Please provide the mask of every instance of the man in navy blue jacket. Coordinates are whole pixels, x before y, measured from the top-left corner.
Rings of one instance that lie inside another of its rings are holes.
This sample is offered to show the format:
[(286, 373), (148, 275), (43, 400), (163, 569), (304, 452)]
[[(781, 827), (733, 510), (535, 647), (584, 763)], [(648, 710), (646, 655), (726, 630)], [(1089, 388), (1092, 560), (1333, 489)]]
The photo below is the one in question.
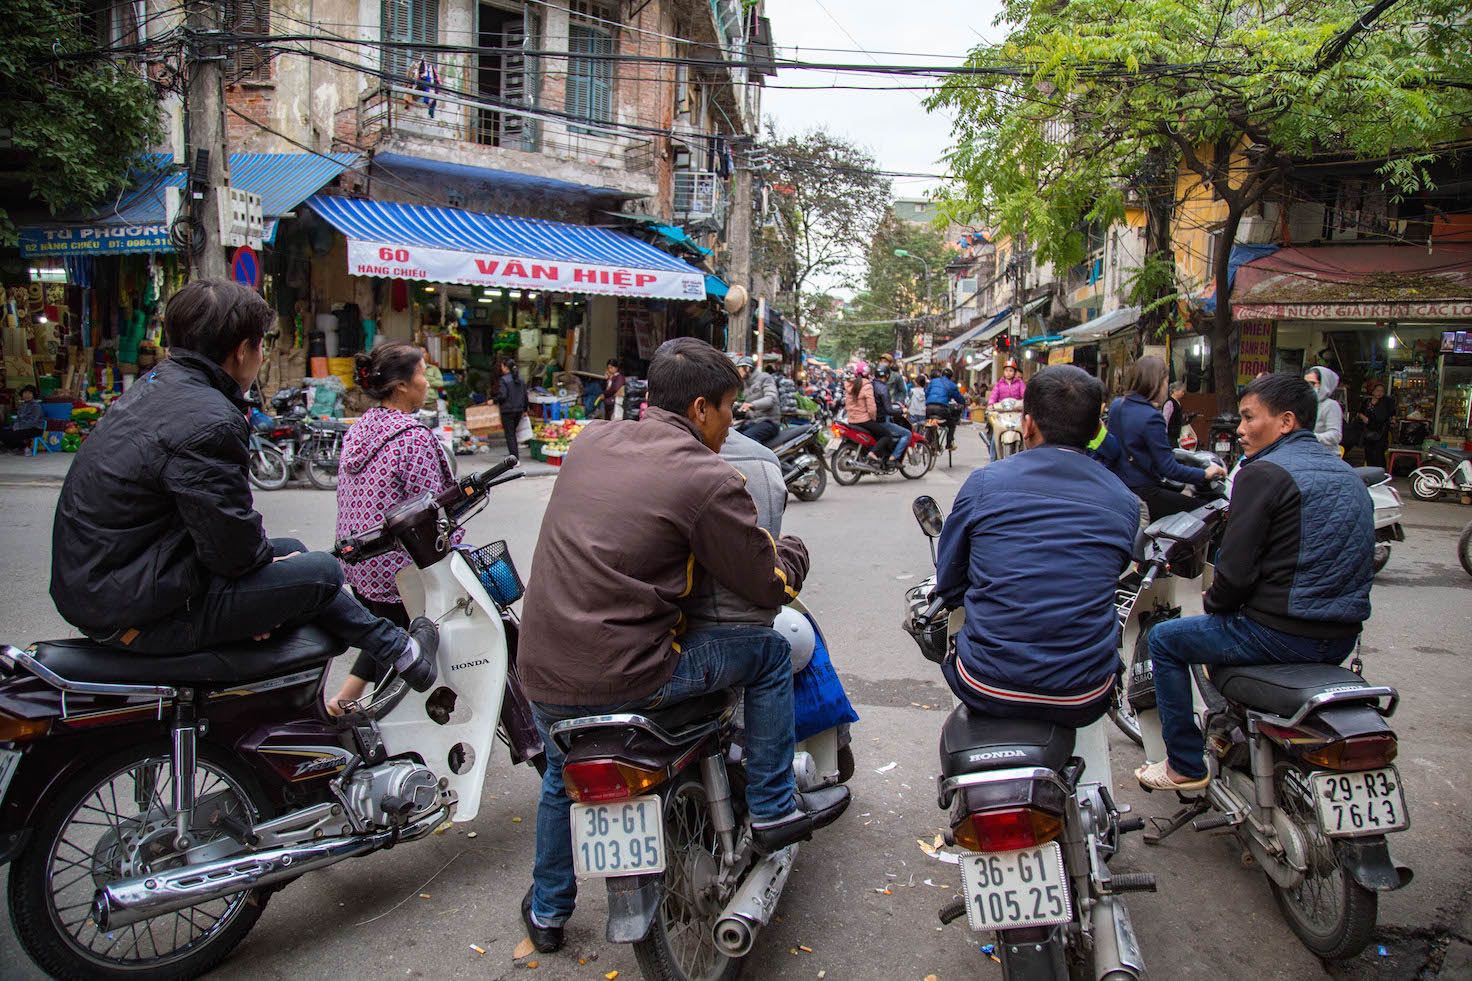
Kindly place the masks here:
[(1099, 381), (1073, 365), (1043, 368), (1029, 383), (1023, 401), (1023, 436), (1027, 451), (974, 471), (960, 490), (940, 537), (936, 589), (950, 606), (964, 605), (967, 621), (943, 670), (953, 690), (972, 710), (992, 716), (1037, 719), (1075, 727), (1089, 725), (1108, 709), (1118, 667), (1115, 593), (1117, 580), (1130, 560), (1138, 523), (1139, 503), (1114, 474), (1085, 451), (1098, 432), (1103, 389)]
[(1369, 593), (1373, 575), (1373, 507), (1357, 474), (1314, 436), (1318, 399), (1310, 386), (1292, 373), (1262, 376), (1249, 385), (1241, 398), (1239, 436), (1246, 457), (1234, 481), (1230, 515), (1215, 565), (1215, 578), (1202, 600), (1207, 615), (1170, 620), (1155, 626), (1148, 635), (1158, 709), (1168, 758), (1139, 768), (1137, 778), (1150, 789), (1199, 789), (1207, 785), (1203, 738), (1193, 714), (1189, 671), (1191, 664), (1232, 665), (1313, 662), (1338, 664), (1352, 652), (1370, 610)]

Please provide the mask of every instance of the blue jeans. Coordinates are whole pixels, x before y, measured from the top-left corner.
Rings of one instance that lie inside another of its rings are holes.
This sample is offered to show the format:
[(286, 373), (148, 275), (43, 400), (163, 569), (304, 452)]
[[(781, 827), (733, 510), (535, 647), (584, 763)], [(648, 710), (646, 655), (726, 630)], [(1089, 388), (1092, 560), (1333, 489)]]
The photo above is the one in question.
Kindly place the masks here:
[(895, 438), (897, 442), (890, 458), (897, 462), (902, 459), (905, 452), (913, 437), (913, 432), (909, 429), (894, 422), (887, 422), (883, 424), (886, 428)]
[(1353, 651), (1358, 638), (1313, 638), (1290, 634), (1258, 624), (1239, 612), (1227, 615), (1213, 614), (1168, 620), (1153, 626), (1147, 637), (1153, 667), (1155, 694), (1169, 765), (1178, 775), (1196, 780), (1205, 776), (1203, 736), (1197, 724), (1192, 699), (1191, 665), (1236, 666), (1305, 662), (1339, 664)]
[(586, 706), (533, 703), (534, 718), (546, 750), (547, 765), (538, 809), (532, 908), (536, 920), (544, 926), (561, 926), (573, 913), (577, 890), (572, 853), (569, 800), (562, 779), (564, 754), (548, 732), (557, 721), (587, 716), (667, 707), (698, 695), (740, 687), (745, 689), (745, 730), (746, 802), (752, 819), (769, 820), (786, 816), (795, 810), (793, 686), (789, 644), (776, 631), (754, 626), (722, 626), (695, 630), (681, 638), (682, 651), (672, 678), (655, 693), (639, 699), (610, 705)]

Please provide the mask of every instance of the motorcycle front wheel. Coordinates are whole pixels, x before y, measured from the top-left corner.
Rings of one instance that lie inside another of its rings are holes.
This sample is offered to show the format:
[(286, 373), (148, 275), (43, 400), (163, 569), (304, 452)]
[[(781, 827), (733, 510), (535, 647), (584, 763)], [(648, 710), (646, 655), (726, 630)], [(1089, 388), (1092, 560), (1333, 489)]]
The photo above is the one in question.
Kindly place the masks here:
[(1343, 960), (1355, 957), (1369, 942), (1374, 931), (1378, 912), (1378, 894), (1359, 885), (1340, 865), (1332, 842), (1319, 829), (1306, 775), (1289, 763), (1279, 762), (1275, 778), (1279, 801), (1285, 813), (1298, 827), (1308, 844), (1308, 870), (1294, 889), (1283, 889), (1269, 877), (1269, 886), (1290, 928), (1311, 952), (1326, 960)]
[[(248, 890), (103, 933), (90, 914), (96, 889), (113, 881), (177, 867), (182, 861), (174, 847), (173, 779), (170, 746), (156, 741), (114, 754), (81, 771), (50, 796), (35, 826), (33, 836), (11, 865), (8, 886), (10, 910), (17, 937), (31, 958), (51, 977), (84, 981), (101, 978), (185, 979), (205, 974), (223, 961), (260, 918), (271, 891)], [(197, 805), (191, 833), (200, 845), (225, 837), (219, 827), (223, 817), (249, 826), (272, 812), (264, 797), (237, 761), (201, 745), (193, 775)]]
[(710, 815), (706, 791), (697, 776), (684, 776), (664, 794), (664, 828), (666, 867), (661, 884), (661, 902), (647, 938), (632, 945), (644, 978), (660, 981), (735, 981), (741, 971), (745, 958), (728, 958), (715, 946), (714, 927), (722, 912), (721, 904), (714, 900), (714, 885), (720, 869), (721, 846)]
[(304, 452), (307, 477), (314, 487), (323, 490), (335, 490), (338, 483), (339, 455), (323, 445), (311, 446)]
[(933, 451), (929, 443), (923, 440), (916, 439), (906, 450), (900, 466), (900, 471), (905, 478), (913, 480), (924, 476), (934, 465)]
[(251, 483), (262, 490), (272, 491), (282, 489), (287, 485), (289, 477), (289, 469), (280, 450), (272, 444), (263, 442), (251, 450), (249, 464), (248, 476)]
[(835, 481), (841, 485), (848, 486), (857, 483), (862, 475), (860, 471), (853, 469), (851, 465), (858, 455), (858, 447), (853, 442), (844, 442), (834, 453), (829, 462)]
[(1443, 490), (1450, 482), (1450, 476), (1440, 469), (1433, 466), (1424, 466), (1416, 469), (1411, 475), (1411, 491), (1416, 498), (1423, 501), (1435, 501), (1439, 499)]

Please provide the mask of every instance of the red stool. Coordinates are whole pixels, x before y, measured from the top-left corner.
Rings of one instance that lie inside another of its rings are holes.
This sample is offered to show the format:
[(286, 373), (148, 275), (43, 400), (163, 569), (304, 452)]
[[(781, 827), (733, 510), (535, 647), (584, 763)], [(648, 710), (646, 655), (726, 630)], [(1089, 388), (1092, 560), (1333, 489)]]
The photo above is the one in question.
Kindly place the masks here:
[(1388, 473), (1394, 474), (1397, 458), (1406, 457), (1412, 460), (1413, 464), (1412, 469), (1420, 466), (1423, 460), (1422, 453), (1419, 449), (1411, 448), (1390, 448), (1387, 453), (1387, 462), (1386, 469)]

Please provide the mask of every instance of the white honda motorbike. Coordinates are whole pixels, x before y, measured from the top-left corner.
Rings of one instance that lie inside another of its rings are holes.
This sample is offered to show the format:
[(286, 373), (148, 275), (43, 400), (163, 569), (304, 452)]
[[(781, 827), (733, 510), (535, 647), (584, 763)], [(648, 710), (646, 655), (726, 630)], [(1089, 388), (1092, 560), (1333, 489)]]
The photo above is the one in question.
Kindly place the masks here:
[(1023, 404), (1021, 399), (1006, 398), (988, 407), (987, 416), (998, 461), (1023, 450), (1022, 424), (1022, 414)]
[(437, 498), (427, 494), (398, 506), (377, 529), (339, 541), (335, 553), (348, 564), (402, 547), (415, 562), (397, 576), (407, 610), (439, 624), (438, 680), (429, 692), (413, 692), (394, 675), (340, 719), (325, 717), (321, 700), (329, 662), (345, 648), (314, 624), (277, 631), (267, 641), (223, 645), (179, 656), (147, 657), (79, 639), (42, 642), (0, 653), (0, 863), (9, 862), (9, 908), (20, 944), (41, 969), (54, 978), (193, 978), (217, 966), (254, 926), (272, 894), (308, 872), (425, 837), (446, 822), (476, 818), (486, 771), (498, 735), (510, 746), (512, 763), (538, 762), (543, 751), (514, 673), (517, 625), (509, 609), (522, 587), (502, 541), (475, 550), (451, 547), (452, 533), (486, 501), (491, 486), (522, 476), (510, 459), (484, 473), (465, 478)]

